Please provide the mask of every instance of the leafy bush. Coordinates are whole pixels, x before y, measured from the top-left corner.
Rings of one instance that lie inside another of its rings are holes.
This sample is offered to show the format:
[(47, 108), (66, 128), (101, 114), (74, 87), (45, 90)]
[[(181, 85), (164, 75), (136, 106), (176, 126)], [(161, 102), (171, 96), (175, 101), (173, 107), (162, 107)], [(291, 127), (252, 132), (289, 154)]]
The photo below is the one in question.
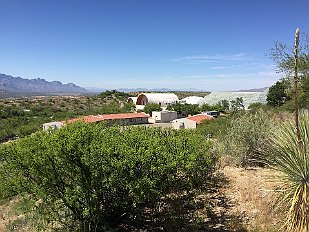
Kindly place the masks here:
[(31, 195), (33, 199), (41, 201), (39, 208), (45, 222), (56, 222), (76, 226), (72, 229), (78, 229), (82, 231), (102, 231), (116, 226), (124, 220), (139, 214), (146, 207), (153, 207), (159, 199), (169, 193), (184, 190), (189, 190), (199, 186), (211, 172), (216, 159), (208, 152), (209, 144), (203, 137), (190, 131), (163, 130), (158, 128), (132, 127), (107, 127), (101, 125), (77, 123), (49, 133), (40, 132), (3, 146), (0, 155), (1, 163), (0, 176), (4, 181), (0, 185), (1, 194), (3, 198), (18, 192), (25, 192)]
[(309, 153), (309, 114), (305, 114), (300, 117), (299, 124), (302, 148), (300, 152), (298, 150), (298, 144), (295, 131), (295, 123), (284, 124), (279, 131), (272, 136), (272, 144), (271, 149), (267, 150), (266, 154), (268, 154), (268, 162), (271, 167), (281, 173), (278, 180), (280, 184), (279, 189), (280, 197), (277, 203), (278, 208), (285, 210), (286, 219), (285, 224), (286, 231), (309, 231), (309, 209), (308, 205), (309, 201)]
[(152, 112), (155, 111), (161, 111), (161, 108), (159, 104), (154, 103), (150, 103), (146, 105), (145, 106), (143, 110), (143, 111), (151, 116)]
[(186, 104), (177, 103), (173, 103), (175, 104), (169, 104), (167, 108), (169, 110), (175, 111), (178, 113), (176, 114), (187, 115), (192, 115), (197, 114), (201, 112), (199, 106), (195, 104), (190, 104), (184, 103)]
[(273, 85), (269, 88), (269, 92), (267, 94), (267, 104), (275, 107), (283, 105), (285, 101), (289, 100), (289, 97), (287, 93), (287, 89), (288, 89), (290, 84), (288, 81), (284, 80), (280, 81), (278, 81)]
[(226, 132), (227, 128), (228, 121), (228, 117), (224, 116), (221, 116), (214, 120), (205, 120), (197, 127), (197, 131), (203, 135), (205, 136), (209, 135), (213, 138), (219, 138)]
[(237, 166), (243, 166), (262, 165), (263, 161), (261, 158), (261, 153), (267, 144), (274, 126), (272, 120), (264, 111), (259, 111), (255, 113), (236, 113), (233, 117), (229, 122), (227, 127), (226, 134), (221, 137), (220, 142), (223, 150), (223, 154), (231, 158)]

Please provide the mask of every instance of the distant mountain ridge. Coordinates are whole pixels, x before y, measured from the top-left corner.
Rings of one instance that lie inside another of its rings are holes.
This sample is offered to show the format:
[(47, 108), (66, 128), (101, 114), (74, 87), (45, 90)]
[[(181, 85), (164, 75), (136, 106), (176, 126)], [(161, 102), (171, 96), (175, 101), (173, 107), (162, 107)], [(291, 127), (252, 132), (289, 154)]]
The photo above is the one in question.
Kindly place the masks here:
[(26, 79), (19, 77), (14, 77), (10, 75), (2, 74), (0, 72), (0, 88), (1, 92), (25, 93), (89, 93), (89, 91), (83, 88), (72, 83), (64, 84), (63, 84), (59, 81), (52, 81), (50, 82), (40, 78), (34, 79)]
[(243, 90), (239, 90), (235, 92), (263, 92), (269, 88), (270, 87), (264, 87), (262, 88), (258, 88)]
[[(201, 92), (205, 92), (203, 90), (199, 90), (194, 88), (180, 89), (159, 88), (158, 88), (116, 88), (117, 91), (122, 92), (127, 92), (125, 93), (132, 92), (165, 92), (182, 91)], [(86, 89), (92, 92), (103, 92), (107, 90), (112, 90), (110, 89), (102, 88), (90, 87), (86, 87)]]

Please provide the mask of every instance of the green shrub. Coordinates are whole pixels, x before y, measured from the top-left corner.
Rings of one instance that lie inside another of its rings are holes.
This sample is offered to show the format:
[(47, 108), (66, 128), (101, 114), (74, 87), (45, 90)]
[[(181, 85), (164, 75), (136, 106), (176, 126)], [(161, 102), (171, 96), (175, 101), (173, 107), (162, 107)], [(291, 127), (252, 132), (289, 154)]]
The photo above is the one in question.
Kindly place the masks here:
[(125, 219), (130, 218), (141, 213), (144, 207), (152, 207), (166, 194), (183, 190), (190, 190), (199, 186), (212, 171), (216, 160), (209, 152), (209, 143), (200, 135), (187, 131), (164, 130), (157, 128), (133, 127), (106, 127), (102, 125), (77, 123), (49, 133), (39, 132), (13, 143), (3, 146), (0, 154), (1, 160), (0, 178), (6, 176), (5, 181), (1, 183), (2, 197), (8, 197), (12, 188), (15, 192), (25, 192), (29, 194), (36, 200), (41, 199), (41, 203), (39, 209), (46, 223), (55, 221), (69, 225), (69, 221), (81, 231), (103, 231), (109, 228), (115, 227)]
[(228, 116), (219, 116), (219, 117), (213, 120), (205, 120), (197, 127), (197, 131), (203, 135), (206, 136), (210, 135), (211, 138), (219, 138), (226, 133), (228, 121)]
[(143, 110), (143, 111), (151, 116), (152, 112), (155, 111), (161, 111), (161, 106), (159, 104), (153, 103), (148, 103), (150, 104), (146, 104)]
[(261, 153), (267, 144), (274, 126), (273, 122), (266, 112), (260, 111), (253, 113), (238, 113), (234, 114), (232, 119), (229, 122), (227, 126), (226, 134), (220, 138), (220, 144), (223, 150), (223, 154), (229, 157), (237, 166), (241, 166), (245, 167), (248, 166), (261, 165), (263, 164), (262, 153)]
[(178, 103), (172, 103), (174, 104), (169, 104), (167, 107), (168, 110), (175, 111), (179, 114), (188, 115), (193, 115), (201, 112), (198, 105), (190, 104), (184, 103), (186, 104)]

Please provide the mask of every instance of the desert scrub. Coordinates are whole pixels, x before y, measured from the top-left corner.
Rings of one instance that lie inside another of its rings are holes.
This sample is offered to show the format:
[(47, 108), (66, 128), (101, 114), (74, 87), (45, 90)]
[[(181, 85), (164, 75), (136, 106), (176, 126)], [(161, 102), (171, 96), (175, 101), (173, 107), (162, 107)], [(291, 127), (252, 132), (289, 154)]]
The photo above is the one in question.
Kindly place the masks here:
[(227, 126), (226, 133), (218, 139), (218, 146), (223, 159), (227, 159), (235, 165), (245, 167), (249, 166), (262, 165), (264, 164), (264, 155), (263, 150), (268, 144), (271, 134), (274, 129), (274, 124), (272, 119), (266, 112), (262, 111), (258, 111), (254, 113), (247, 112), (245, 113), (235, 113), (229, 121)]
[(77, 123), (49, 133), (39, 132), (2, 147), (0, 155), (2, 159), (2, 172), (11, 174), (10, 178), (6, 178), (6, 182), (1, 183), (2, 188), (10, 188), (31, 194), (35, 200), (42, 199), (40, 211), (48, 221), (74, 225), (73, 228), (82, 231), (105, 231), (109, 228), (115, 228), (126, 219), (139, 215), (145, 207), (154, 207), (161, 197), (174, 192), (198, 188), (211, 175), (216, 159), (209, 151), (210, 145), (203, 136), (188, 130), (180, 131), (156, 128), (134, 127), (107, 127), (101, 124), (93, 124)]

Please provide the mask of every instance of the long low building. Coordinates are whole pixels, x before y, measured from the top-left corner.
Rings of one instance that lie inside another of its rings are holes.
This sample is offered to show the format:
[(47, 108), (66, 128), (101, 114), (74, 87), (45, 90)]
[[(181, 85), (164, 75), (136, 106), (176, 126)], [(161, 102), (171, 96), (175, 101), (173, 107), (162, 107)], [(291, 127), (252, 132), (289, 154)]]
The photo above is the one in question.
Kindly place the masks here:
[(126, 113), (116, 114), (90, 115), (72, 119), (63, 122), (66, 124), (72, 123), (77, 121), (90, 122), (97, 122), (106, 121), (110, 123), (123, 124), (127, 125), (138, 124), (144, 124), (148, 123), (148, 118), (151, 117), (147, 114), (141, 112), (139, 113)]
[(66, 124), (70, 124), (76, 122), (82, 122), (97, 123), (103, 121), (104, 121), (111, 125), (111, 124), (130, 125), (145, 124), (149, 123), (148, 120), (150, 116), (147, 114), (140, 112), (142, 113), (128, 113), (114, 114), (92, 115), (84, 116), (67, 120), (59, 122), (55, 122), (47, 123), (43, 124), (43, 130), (54, 129), (58, 129), (65, 125)]

